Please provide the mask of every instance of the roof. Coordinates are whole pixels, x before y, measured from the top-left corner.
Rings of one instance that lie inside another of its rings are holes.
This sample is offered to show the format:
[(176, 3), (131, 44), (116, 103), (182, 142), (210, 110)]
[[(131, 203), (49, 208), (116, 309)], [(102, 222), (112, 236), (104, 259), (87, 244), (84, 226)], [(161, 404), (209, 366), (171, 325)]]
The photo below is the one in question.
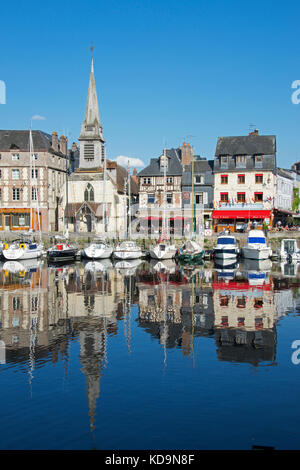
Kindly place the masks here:
[[(88, 202), (84, 201), (86, 202), (74, 203), (68, 203), (67, 207), (65, 208), (68, 208), (68, 217), (76, 217), (77, 213), (86, 205), (96, 217), (101, 218), (102, 216), (103, 203)], [(106, 205), (107, 215), (110, 216), (111, 203), (106, 203)]]
[(291, 171), (289, 170), (284, 169), (277, 167), (277, 175), (281, 176), (282, 177), (287, 178), (291, 180), (294, 180), (293, 176), (291, 175)]
[[(14, 148), (21, 151), (29, 151), (29, 130), (0, 130), (0, 151), (5, 151), (10, 150)], [(52, 141), (52, 137), (51, 135), (39, 130), (33, 130), (32, 133), (33, 143), (33, 147), (34, 151), (51, 151), (51, 153), (56, 153), (65, 156), (60, 152), (56, 152), (51, 148)]]
[[(214, 164), (214, 160), (208, 160), (204, 159), (202, 160), (198, 160), (194, 161), (194, 174), (201, 173), (208, 171), (210, 172), (213, 171)], [(184, 168), (185, 172), (191, 172), (192, 170), (192, 164), (188, 164), (190, 165), (185, 165)]]
[(248, 135), (246, 136), (220, 137), (218, 139), (215, 156), (224, 155), (254, 155), (259, 154), (268, 155), (272, 155), (276, 153), (276, 135)]
[[(165, 174), (173, 176), (178, 176), (182, 175), (183, 170), (182, 165), (180, 160), (181, 150), (172, 148), (166, 150), (166, 154), (168, 158), (168, 167)], [(156, 158), (150, 159), (150, 164), (145, 168), (138, 173), (138, 177), (149, 176), (163, 176), (163, 171), (160, 166), (160, 157)]]

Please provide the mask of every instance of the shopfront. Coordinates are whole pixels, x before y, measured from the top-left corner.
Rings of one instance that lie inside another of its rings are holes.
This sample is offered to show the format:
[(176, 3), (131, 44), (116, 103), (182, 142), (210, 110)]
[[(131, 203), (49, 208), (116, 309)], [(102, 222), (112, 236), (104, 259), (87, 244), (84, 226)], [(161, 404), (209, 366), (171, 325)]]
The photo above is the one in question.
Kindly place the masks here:
[(258, 228), (263, 228), (264, 224), (272, 225), (272, 214), (270, 210), (257, 210), (253, 209), (243, 210), (224, 209), (220, 210), (214, 210), (212, 218), (213, 218), (213, 228), (214, 232), (220, 232), (225, 229), (230, 230), (230, 232), (238, 231), (239, 227), (245, 224), (249, 225), (249, 221), (251, 223), (256, 222)]
[[(0, 211), (0, 230), (7, 231), (25, 231), (30, 229), (30, 209), (13, 208), (2, 208)], [(38, 215), (36, 210), (33, 210), (33, 229), (38, 231), (39, 227), (38, 220)], [(39, 212), (40, 224), (41, 222), (41, 215)]]

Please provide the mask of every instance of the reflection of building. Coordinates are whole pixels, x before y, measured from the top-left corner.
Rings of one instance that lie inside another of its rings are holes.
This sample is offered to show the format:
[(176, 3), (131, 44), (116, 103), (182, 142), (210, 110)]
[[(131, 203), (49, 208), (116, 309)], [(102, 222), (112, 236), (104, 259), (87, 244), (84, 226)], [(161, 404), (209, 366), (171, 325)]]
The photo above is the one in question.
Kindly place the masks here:
[(220, 360), (247, 362), (257, 366), (261, 361), (271, 361), (275, 360), (276, 344), (276, 336), (275, 323), (277, 319), (276, 305), (271, 281), (265, 273), (257, 273), (257, 279), (254, 272), (253, 277), (247, 271), (229, 280), (219, 279), (215, 272), (215, 279), (212, 285), (215, 319), (215, 338), (217, 345), (217, 352)]

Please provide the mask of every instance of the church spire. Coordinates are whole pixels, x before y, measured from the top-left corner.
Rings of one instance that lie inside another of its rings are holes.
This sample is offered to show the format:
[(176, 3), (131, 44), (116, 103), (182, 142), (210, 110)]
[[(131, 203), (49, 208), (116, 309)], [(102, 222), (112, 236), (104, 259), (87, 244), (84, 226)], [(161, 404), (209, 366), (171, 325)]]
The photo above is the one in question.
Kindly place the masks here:
[(84, 120), (81, 127), (81, 131), (79, 139), (80, 143), (80, 168), (101, 167), (104, 159), (104, 145), (105, 141), (104, 139), (100, 117), (97, 95), (94, 72), (93, 51), (93, 47), (92, 45), (91, 50), (92, 55), (91, 60), (91, 66), (89, 83), (85, 114)]

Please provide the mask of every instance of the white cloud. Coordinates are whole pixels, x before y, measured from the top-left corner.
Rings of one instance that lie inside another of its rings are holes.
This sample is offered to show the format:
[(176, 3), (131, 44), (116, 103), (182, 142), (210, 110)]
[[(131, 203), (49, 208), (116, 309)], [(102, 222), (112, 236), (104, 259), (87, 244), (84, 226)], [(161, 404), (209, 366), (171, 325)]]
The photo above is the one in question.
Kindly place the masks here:
[(145, 164), (141, 159), (128, 157), (127, 156), (119, 155), (115, 160), (118, 164), (123, 166), (127, 168), (128, 164), (128, 160), (129, 162), (129, 166), (132, 167), (144, 167), (145, 165)]
[(42, 116), (38, 115), (34, 115), (32, 118), (32, 120), (46, 120), (46, 118)]

